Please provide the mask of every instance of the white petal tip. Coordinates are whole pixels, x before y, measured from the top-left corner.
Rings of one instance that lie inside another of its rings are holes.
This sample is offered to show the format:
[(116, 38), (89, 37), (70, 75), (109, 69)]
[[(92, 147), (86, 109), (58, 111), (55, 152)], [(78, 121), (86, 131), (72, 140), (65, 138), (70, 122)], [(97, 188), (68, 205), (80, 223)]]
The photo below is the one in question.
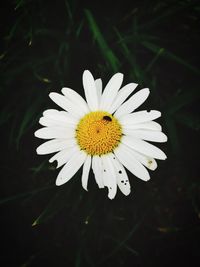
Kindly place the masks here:
[(61, 89), (61, 91), (64, 95), (68, 93), (68, 88), (65, 87)]
[(129, 83), (135, 88), (139, 85), (137, 83)]
[(49, 92), (49, 96), (51, 100), (54, 100), (54, 97), (58, 95), (59, 94), (55, 92), (51, 92), (50, 94)]
[(111, 200), (113, 200), (115, 198), (116, 194), (116, 192), (112, 192), (112, 189), (107, 189), (109, 190), (108, 194), (108, 198)]
[(88, 189), (87, 188), (83, 186), (83, 189), (88, 192)]
[(166, 154), (163, 152), (162, 155), (160, 155), (159, 159), (162, 160), (166, 160), (167, 158)]
[(168, 140), (168, 138), (165, 134), (163, 137), (163, 142), (167, 142)]
[(129, 192), (123, 193), (126, 197), (127, 196), (130, 194), (131, 190)]
[(153, 171), (157, 169), (157, 166), (152, 166), (154, 167), (149, 167), (150, 170)]
[(114, 196), (109, 196), (109, 195), (108, 193), (108, 198), (111, 200), (115, 199), (114, 198)]
[(37, 135), (38, 130), (35, 132), (34, 131), (34, 136), (37, 137), (39, 136), (37, 136), (38, 134)]
[(91, 75), (91, 72), (88, 70), (84, 70), (83, 75), (83, 76), (87, 75)]
[(147, 159), (147, 163), (146, 167), (152, 171), (156, 170), (158, 166), (156, 161), (153, 159)]
[(60, 178), (56, 180), (56, 186), (60, 186), (64, 184), (64, 181), (63, 183), (62, 178), (61, 180)]
[(47, 154), (40, 150), (40, 147), (39, 147), (36, 149), (36, 153), (39, 155), (44, 155)]
[(121, 77), (122, 80), (124, 76), (124, 74), (123, 73), (117, 73), (117, 75)]
[(151, 176), (150, 178), (149, 171), (148, 174), (141, 178), (142, 180), (146, 182), (150, 180)]

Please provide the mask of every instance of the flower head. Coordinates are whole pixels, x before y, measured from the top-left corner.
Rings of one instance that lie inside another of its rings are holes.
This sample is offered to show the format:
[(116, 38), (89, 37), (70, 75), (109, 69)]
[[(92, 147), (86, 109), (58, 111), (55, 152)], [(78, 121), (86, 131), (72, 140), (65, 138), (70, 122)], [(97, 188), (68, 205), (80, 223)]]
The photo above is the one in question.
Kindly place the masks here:
[(135, 111), (147, 98), (149, 94), (149, 88), (142, 89), (126, 100), (138, 85), (134, 83), (128, 84), (121, 88), (123, 78), (123, 74), (119, 73), (115, 74), (109, 81), (102, 93), (102, 83), (101, 79), (95, 80), (90, 72), (87, 69), (83, 74), (83, 84), (86, 101), (77, 93), (73, 90), (69, 88), (62, 88), (62, 95), (54, 92), (50, 93), (50, 98), (65, 111), (50, 109), (45, 111), (39, 121), (43, 127), (35, 132), (36, 137), (44, 139), (52, 139), (37, 147), (37, 154), (48, 154), (57, 152), (54, 156), (50, 158), (49, 162), (57, 161), (57, 168), (63, 166), (57, 177), (56, 185), (61, 185), (70, 180), (79, 169), (83, 166), (82, 177), (82, 187), (87, 190), (88, 179), (90, 170), (92, 168), (96, 182), (100, 188), (108, 187), (108, 196), (111, 200), (115, 197), (118, 185), (123, 194), (128, 195), (130, 192), (130, 183), (125, 168), (127, 169), (137, 177), (145, 181), (150, 179), (147, 169), (155, 170), (157, 166), (155, 159), (166, 160), (166, 155), (158, 148), (145, 141), (160, 142), (167, 142), (167, 136), (163, 133), (160, 125), (154, 120), (161, 116), (160, 112), (155, 110), (147, 111)]

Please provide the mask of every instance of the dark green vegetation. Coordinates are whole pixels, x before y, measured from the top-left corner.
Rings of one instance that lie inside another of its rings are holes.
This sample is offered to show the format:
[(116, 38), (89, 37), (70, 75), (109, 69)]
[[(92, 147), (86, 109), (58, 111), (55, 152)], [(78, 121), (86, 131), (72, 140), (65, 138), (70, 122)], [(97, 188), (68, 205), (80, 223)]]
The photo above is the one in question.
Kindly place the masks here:
[[(117, 1), (112, 5), (91, 1), (90, 5), (83, 1), (64, 1), (16, 0), (1, 8), (1, 28), (2, 38), (0, 54), (1, 82), (0, 86), (1, 102), (0, 122), (1, 126), (1, 212), (1, 266), (96, 266), (176, 266), (191, 266), (198, 257), (200, 222), (200, 178), (197, 173), (199, 152), (197, 146), (200, 126), (199, 113), (199, 80), (200, 70), (198, 70), (200, 41), (199, 34), (200, 25), (199, 20), (200, 6), (199, 1), (182, 0), (178, 1)], [(129, 174), (132, 187), (132, 194), (126, 198), (119, 192), (112, 202), (107, 197), (107, 190), (98, 190), (91, 171), (88, 192), (83, 191), (80, 181), (80, 172), (69, 182), (61, 187), (55, 187), (55, 180), (58, 172), (53, 165), (48, 163), (48, 156), (37, 156), (35, 150), (41, 142), (33, 136), (33, 132), (39, 127), (38, 120), (44, 109), (57, 107), (48, 99), (48, 92), (59, 91), (64, 86), (69, 86), (83, 95), (81, 77), (84, 69), (90, 69), (96, 78), (102, 77), (104, 84), (115, 72), (120, 71), (125, 74), (125, 83), (136, 82), (140, 84), (140, 88), (148, 86), (151, 90), (151, 95), (142, 108), (161, 110), (163, 115), (159, 121), (169, 138), (168, 144), (159, 145), (168, 155), (167, 161), (159, 163), (158, 169), (151, 173), (152, 181), (145, 183)]]

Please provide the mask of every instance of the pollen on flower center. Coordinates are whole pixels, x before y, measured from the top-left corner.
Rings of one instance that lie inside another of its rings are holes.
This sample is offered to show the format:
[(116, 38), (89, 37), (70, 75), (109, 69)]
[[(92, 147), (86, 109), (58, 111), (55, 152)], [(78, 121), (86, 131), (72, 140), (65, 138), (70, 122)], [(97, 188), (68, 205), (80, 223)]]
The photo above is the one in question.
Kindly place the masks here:
[(78, 144), (82, 150), (85, 150), (87, 154), (94, 155), (101, 155), (106, 154), (112, 151), (117, 147), (121, 139), (122, 133), (121, 126), (117, 119), (108, 112), (100, 111), (94, 111), (96, 112), (91, 112), (85, 115), (79, 122), (76, 129), (76, 137)]

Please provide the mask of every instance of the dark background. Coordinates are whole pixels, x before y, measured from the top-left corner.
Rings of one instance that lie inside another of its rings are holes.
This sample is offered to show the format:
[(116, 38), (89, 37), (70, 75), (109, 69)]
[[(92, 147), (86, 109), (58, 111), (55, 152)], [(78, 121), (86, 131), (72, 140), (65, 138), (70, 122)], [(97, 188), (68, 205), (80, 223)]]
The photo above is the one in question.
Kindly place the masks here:
[[(197, 266), (199, 261), (200, 223), (200, 202), (199, 151), (198, 147), (200, 123), (199, 114), (199, 52), (200, 6), (199, 1), (112, 1), (73, 1), (18, 0), (2, 2), (0, 20), (2, 40), (0, 50), (0, 85), (1, 107), (0, 119), (1, 133), (1, 182), (0, 191), (1, 225), (0, 230), (1, 242), (0, 265), (25, 267), (34, 266), (191, 266)], [(168, 157), (166, 161), (160, 162), (157, 170), (151, 173), (151, 181), (145, 183), (129, 174), (133, 192), (127, 197), (118, 192), (116, 198), (110, 202), (106, 190), (98, 190), (91, 171), (89, 183), (89, 193), (81, 189), (80, 172), (69, 182), (61, 187), (55, 187), (55, 180), (58, 172), (53, 164), (48, 163), (48, 156), (37, 156), (35, 151), (37, 146), (42, 142), (34, 137), (33, 133), (39, 127), (38, 120), (44, 109), (57, 107), (47, 98), (50, 91), (59, 91), (64, 86), (69, 86), (83, 95), (82, 82), (82, 71), (89, 68), (96, 78), (102, 77), (104, 85), (115, 72), (119, 71), (125, 74), (125, 83), (136, 82), (140, 84), (139, 88), (150, 87), (151, 95), (142, 108), (158, 109), (162, 111), (162, 118), (158, 120), (169, 139), (167, 143), (159, 145), (166, 153)]]

